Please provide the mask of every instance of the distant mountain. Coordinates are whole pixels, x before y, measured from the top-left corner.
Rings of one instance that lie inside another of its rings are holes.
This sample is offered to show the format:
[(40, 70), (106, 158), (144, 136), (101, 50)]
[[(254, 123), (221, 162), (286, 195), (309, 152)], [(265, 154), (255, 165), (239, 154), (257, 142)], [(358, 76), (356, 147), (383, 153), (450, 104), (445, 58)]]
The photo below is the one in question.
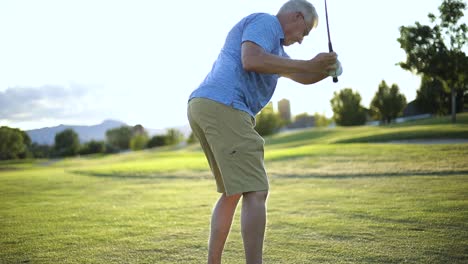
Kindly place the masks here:
[(122, 122), (114, 120), (104, 120), (101, 124), (90, 126), (62, 125), (57, 126), (53, 127), (47, 127), (39, 129), (29, 130), (25, 132), (30, 136), (32, 142), (36, 143), (41, 144), (53, 145), (55, 140), (55, 135), (60, 132), (67, 129), (73, 129), (78, 135), (81, 143), (83, 143), (92, 140), (105, 140), (105, 134), (107, 130), (115, 128), (122, 126), (127, 124)]
[[(53, 127), (47, 127), (39, 129), (27, 130), (26, 132), (34, 143), (42, 144), (53, 145), (55, 140), (55, 135), (60, 132), (67, 129), (73, 129), (78, 135), (81, 143), (87, 142), (91, 140), (105, 140), (105, 134), (107, 130), (123, 126), (127, 124), (120, 121), (112, 120), (104, 120), (101, 124), (90, 126), (65, 125), (61, 125)], [(162, 134), (166, 134), (168, 129), (157, 129), (145, 128), (149, 135), (150, 136)], [(191, 131), (189, 124), (184, 126), (177, 127), (173, 127), (183, 133), (186, 138), (190, 135)]]

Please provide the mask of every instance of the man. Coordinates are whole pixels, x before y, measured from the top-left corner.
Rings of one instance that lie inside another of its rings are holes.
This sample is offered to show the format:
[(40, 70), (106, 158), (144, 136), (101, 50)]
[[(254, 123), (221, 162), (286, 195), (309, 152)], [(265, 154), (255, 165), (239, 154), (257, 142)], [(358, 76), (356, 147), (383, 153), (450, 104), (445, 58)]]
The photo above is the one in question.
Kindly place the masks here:
[(266, 220), (266, 209), (265, 204), (269, 187), (268, 181), (264, 166), (264, 139), (254, 130), (255, 116), (270, 100), (273, 94), (279, 77), (286, 77), (303, 84), (312, 84), (330, 76), (329, 72), (339, 71), (341, 66), (337, 61), (337, 53), (321, 53), (310, 60), (293, 60), (285, 52), (282, 47), (301, 42), (318, 23), (318, 17), (314, 7), (305, 0), (291, 0), (283, 5), (276, 16), (263, 13), (257, 13), (247, 16), (232, 28), (220, 53), (211, 71), (197, 89), (190, 95), (188, 107), (188, 118), (194, 134), (198, 137), (216, 181), (217, 191), (222, 194), (214, 208), (212, 215), (208, 255), (208, 264), (221, 263), (221, 256), (238, 202), (242, 196), (241, 228), (247, 264), (262, 264), (262, 253)]

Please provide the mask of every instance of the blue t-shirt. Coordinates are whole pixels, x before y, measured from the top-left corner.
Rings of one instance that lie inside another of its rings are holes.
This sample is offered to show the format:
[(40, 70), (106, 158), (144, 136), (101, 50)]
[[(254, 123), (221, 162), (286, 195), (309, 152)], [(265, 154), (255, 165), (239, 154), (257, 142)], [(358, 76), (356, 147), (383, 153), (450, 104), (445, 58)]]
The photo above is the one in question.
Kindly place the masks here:
[(268, 53), (284, 57), (289, 57), (285, 52), (282, 45), (284, 37), (284, 33), (277, 17), (269, 14), (261, 13), (255, 13), (244, 18), (232, 28), (227, 37), (224, 45), (218, 57), (213, 66), (211, 71), (200, 85), (190, 96), (189, 100), (198, 97), (210, 99), (224, 104), (248, 113), (253, 117), (269, 102), (272, 97), (276, 87), (277, 81), (280, 76), (276, 74), (261, 74), (254, 72), (245, 71), (242, 66), (241, 57), (241, 44), (245, 41), (250, 41), (260, 46)]

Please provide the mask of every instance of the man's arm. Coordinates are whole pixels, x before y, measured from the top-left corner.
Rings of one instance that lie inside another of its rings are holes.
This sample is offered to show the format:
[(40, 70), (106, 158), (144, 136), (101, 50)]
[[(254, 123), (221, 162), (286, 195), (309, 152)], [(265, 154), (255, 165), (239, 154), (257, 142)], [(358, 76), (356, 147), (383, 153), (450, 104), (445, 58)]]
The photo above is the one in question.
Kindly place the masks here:
[(278, 74), (282, 76), (294, 76), (290, 74), (305, 73), (311, 73), (318, 76), (317, 78), (322, 78), (328, 76), (327, 72), (335, 67), (336, 59), (336, 53), (322, 53), (310, 60), (295, 60), (267, 53), (263, 49), (263, 48), (252, 42), (247, 41), (242, 44), (241, 59), (244, 70), (249, 71), (253, 71), (259, 73), (274, 74)]
[(282, 77), (285, 77), (302, 84), (312, 84), (320, 81), (330, 76), (326, 73), (291, 73), (289, 74), (282, 74)]

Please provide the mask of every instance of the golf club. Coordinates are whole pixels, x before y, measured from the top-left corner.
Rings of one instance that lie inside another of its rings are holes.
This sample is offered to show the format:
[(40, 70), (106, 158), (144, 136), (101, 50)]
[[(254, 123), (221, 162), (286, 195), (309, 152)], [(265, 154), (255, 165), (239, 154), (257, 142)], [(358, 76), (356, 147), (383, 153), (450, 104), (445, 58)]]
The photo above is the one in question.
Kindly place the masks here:
[[(330, 35), (329, 24), (328, 19), (327, 2), (328, 1), (324, 0), (325, 4), (325, 8), (326, 22), (328, 37), (328, 42), (329, 52), (333, 52), (333, 50)], [(337, 77), (333, 77), (333, 82), (336, 83), (338, 82), (338, 78)]]

